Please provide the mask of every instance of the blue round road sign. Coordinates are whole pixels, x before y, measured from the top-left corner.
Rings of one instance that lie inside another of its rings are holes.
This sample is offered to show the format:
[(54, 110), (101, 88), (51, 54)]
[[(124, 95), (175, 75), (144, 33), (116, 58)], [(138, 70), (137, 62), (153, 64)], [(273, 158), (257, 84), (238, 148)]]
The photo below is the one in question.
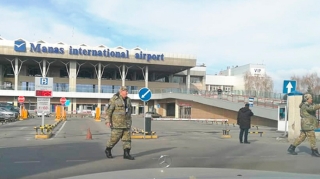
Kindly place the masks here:
[(70, 100), (66, 100), (65, 104), (63, 105), (68, 106), (70, 105)]
[(142, 87), (139, 91), (139, 97), (142, 101), (146, 102), (150, 100), (152, 95), (152, 93), (150, 89), (145, 87), (143, 89)]

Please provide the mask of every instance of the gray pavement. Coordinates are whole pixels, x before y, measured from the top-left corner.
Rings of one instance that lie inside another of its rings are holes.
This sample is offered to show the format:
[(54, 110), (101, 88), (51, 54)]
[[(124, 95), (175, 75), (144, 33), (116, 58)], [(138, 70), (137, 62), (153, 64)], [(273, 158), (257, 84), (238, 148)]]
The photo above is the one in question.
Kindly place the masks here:
[[(300, 155), (296, 156), (288, 155), (286, 151), (290, 143), (277, 141), (276, 138), (283, 133), (277, 133), (274, 128), (259, 126), (259, 130), (254, 128), (250, 131), (265, 131), (262, 137), (258, 134), (249, 134), (250, 144), (240, 144), (238, 140), (238, 126), (225, 126), (218, 124), (182, 121), (152, 121), (152, 130), (158, 134), (159, 139), (133, 139), (131, 154), (137, 158), (133, 161), (123, 160), (121, 140), (113, 150), (114, 159), (106, 159), (104, 152), (106, 140), (110, 135), (110, 129), (104, 125), (104, 121), (98, 123), (91, 118), (71, 118), (59, 124), (55, 131), (55, 136), (48, 140), (35, 140), (33, 126), (41, 124), (41, 118), (36, 118), (17, 122), (9, 125), (5, 124), (0, 127), (0, 170), (1, 178), (58, 178), (100, 172), (147, 168), (161, 168), (158, 161), (160, 155), (168, 155), (172, 161), (170, 167), (185, 167), (228, 168), (303, 173), (320, 174), (317, 165), (320, 159), (311, 157), (308, 143), (304, 142), (298, 149)], [(231, 139), (221, 139), (222, 130), (226, 128), (230, 129)], [(134, 117), (133, 126), (143, 129), (143, 122), (141, 118)], [(87, 128), (92, 132), (93, 140), (86, 140)], [(49, 124), (53, 119), (46, 118)]]

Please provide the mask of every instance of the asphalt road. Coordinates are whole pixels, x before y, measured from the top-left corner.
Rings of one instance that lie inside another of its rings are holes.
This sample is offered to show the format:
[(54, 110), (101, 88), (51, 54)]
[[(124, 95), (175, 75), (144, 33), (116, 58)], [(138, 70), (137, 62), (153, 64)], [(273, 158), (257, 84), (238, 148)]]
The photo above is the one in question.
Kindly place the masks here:
[[(132, 143), (132, 154), (137, 159), (132, 161), (122, 159), (122, 152), (121, 140), (113, 150), (114, 159), (106, 159), (104, 152), (106, 141), (110, 134), (110, 129), (105, 126), (103, 122), (96, 122), (91, 118), (69, 119), (65, 122), (60, 123), (54, 132), (56, 136), (47, 140), (34, 140), (34, 126), (42, 124), (40, 117), (29, 120), (0, 125), (0, 178), (60, 178), (92, 173), (133, 169), (152, 168), (162, 168), (158, 160), (161, 155), (165, 155), (171, 160), (170, 167), (184, 167), (227, 168), (304, 173), (319, 174), (318, 165), (320, 159), (311, 157), (308, 143), (304, 143), (298, 148), (299, 156), (288, 155), (286, 151), (290, 143), (275, 140), (282, 133), (277, 133), (274, 128), (259, 126), (259, 130), (253, 127), (251, 131), (264, 131), (262, 138), (259, 134), (250, 134), (249, 138), (252, 144), (240, 144), (237, 139), (238, 131), (237, 127), (209, 123), (181, 121), (152, 121), (152, 130), (159, 134), (159, 139), (134, 139)], [(222, 129), (230, 128), (231, 139), (221, 139)], [(143, 128), (143, 120), (139, 118), (134, 118), (133, 127)], [(94, 140), (86, 140), (86, 135), (89, 127)], [(53, 119), (46, 118), (46, 123), (54, 123)]]

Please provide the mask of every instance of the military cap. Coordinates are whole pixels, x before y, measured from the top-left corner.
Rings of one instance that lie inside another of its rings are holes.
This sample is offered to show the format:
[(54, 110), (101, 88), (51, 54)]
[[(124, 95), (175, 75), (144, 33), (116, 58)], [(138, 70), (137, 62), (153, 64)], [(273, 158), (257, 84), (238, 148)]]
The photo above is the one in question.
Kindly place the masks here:
[(304, 96), (304, 100), (312, 99), (312, 98), (311, 94), (305, 94)]
[(125, 86), (121, 86), (120, 89), (120, 91), (127, 91), (127, 87)]

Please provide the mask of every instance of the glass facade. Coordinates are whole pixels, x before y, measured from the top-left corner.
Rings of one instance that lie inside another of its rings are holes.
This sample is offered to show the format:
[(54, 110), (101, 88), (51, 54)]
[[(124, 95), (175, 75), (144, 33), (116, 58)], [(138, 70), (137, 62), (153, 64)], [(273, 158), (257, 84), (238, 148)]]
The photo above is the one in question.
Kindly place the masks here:
[(22, 82), (21, 86), (21, 90), (30, 91), (34, 91), (35, 89), (35, 83), (33, 82)]

